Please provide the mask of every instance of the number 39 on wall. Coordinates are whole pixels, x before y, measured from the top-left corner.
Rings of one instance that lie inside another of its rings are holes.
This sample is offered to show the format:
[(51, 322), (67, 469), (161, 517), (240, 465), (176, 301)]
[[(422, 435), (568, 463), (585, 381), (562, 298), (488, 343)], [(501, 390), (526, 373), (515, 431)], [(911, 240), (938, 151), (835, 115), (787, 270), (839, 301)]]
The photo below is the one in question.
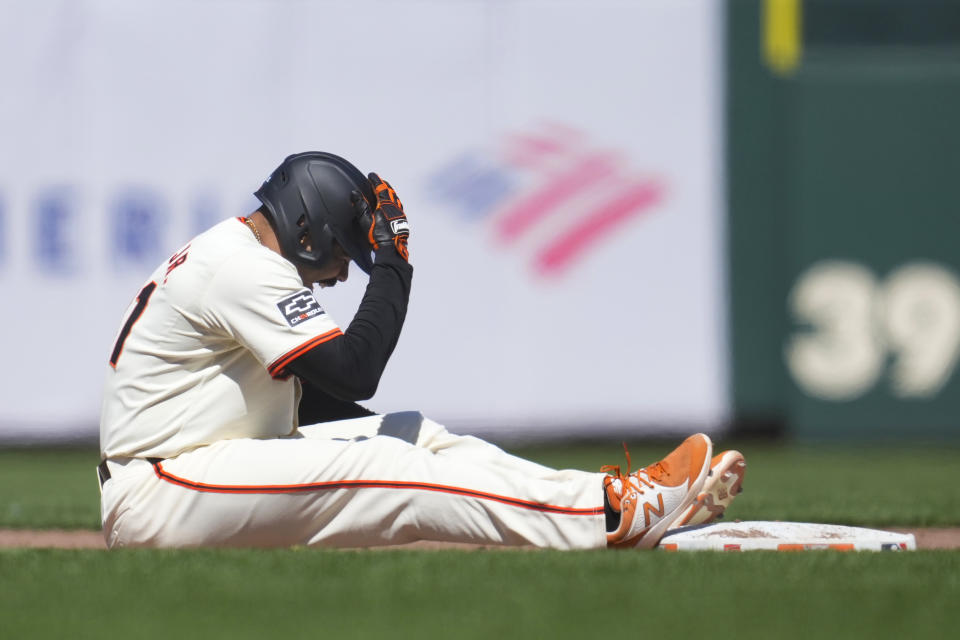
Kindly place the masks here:
[(798, 386), (810, 396), (833, 401), (853, 400), (871, 390), (888, 371), (891, 393), (900, 398), (925, 399), (935, 397), (951, 377), (960, 355), (960, 280), (947, 267), (931, 262), (912, 262), (895, 269), (882, 282), (866, 267), (856, 262), (827, 260), (816, 263), (800, 276), (788, 298), (789, 307), (797, 326), (785, 345), (785, 357), (788, 369)]

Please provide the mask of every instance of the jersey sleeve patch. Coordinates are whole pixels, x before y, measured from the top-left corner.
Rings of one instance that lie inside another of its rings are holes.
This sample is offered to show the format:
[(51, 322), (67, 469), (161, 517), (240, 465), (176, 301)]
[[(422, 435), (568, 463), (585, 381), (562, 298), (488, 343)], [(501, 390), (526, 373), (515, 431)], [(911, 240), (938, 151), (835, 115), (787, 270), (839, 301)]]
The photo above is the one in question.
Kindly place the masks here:
[(304, 290), (283, 298), (277, 305), (279, 310), (289, 325), (293, 327), (309, 319), (325, 313), (321, 306), (309, 291)]

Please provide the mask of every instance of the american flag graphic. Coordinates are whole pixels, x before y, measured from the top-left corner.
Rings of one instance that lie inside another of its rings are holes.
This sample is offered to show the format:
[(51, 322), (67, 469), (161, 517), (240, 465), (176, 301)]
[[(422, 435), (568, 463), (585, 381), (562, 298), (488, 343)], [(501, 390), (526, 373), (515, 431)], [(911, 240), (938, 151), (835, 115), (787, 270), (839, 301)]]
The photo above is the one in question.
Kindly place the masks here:
[(616, 151), (594, 148), (580, 131), (561, 124), (548, 124), (533, 131), (506, 134), (494, 150), (467, 152), (446, 164), (430, 178), (429, 191), (468, 218), (486, 227), (497, 245), (521, 251), (535, 274), (546, 277), (558, 276), (661, 204), (667, 194), (663, 180), (658, 177), (631, 170), (622, 154)]

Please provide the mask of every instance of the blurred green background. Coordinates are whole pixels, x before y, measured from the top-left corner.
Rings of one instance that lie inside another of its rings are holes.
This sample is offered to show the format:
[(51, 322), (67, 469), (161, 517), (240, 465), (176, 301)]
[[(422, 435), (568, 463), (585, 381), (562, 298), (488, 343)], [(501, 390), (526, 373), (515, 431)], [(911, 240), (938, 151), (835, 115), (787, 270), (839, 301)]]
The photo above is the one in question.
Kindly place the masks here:
[(808, 441), (955, 440), (960, 434), (960, 380), (955, 372), (960, 352), (960, 262), (954, 240), (960, 232), (960, 182), (956, 181), (960, 151), (960, 3), (944, 0), (729, 0), (726, 5), (728, 243), (734, 423), (743, 430), (782, 433)]

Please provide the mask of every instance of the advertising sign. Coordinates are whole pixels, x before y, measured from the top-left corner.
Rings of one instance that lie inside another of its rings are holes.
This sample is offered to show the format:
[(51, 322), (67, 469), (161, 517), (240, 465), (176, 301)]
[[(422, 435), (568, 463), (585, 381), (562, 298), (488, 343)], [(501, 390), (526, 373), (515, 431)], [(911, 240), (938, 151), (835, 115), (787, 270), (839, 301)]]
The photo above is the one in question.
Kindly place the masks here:
[[(518, 428), (535, 437), (610, 429), (714, 429), (727, 413), (723, 307), (719, 7), (698, 0), (622, 2), (218, 2), (90, 0), (20, 3), (0, 26), (0, 69), (7, 85), (0, 115), (0, 288), (4, 301), (3, 351), (8, 361), (0, 406), (0, 437), (37, 438), (95, 434), (107, 361), (125, 309), (152, 270), (198, 232), (225, 218), (248, 214), (259, 205), (251, 194), (287, 154), (308, 150), (332, 151), (392, 182), (404, 202), (412, 228), (410, 247), (415, 273), (406, 327), (370, 408), (380, 411), (416, 409), (461, 431), (488, 433)], [(355, 267), (347, 284), (317, 293), (324, 308), (346, 328), (363, 293), (366, 277)]]

